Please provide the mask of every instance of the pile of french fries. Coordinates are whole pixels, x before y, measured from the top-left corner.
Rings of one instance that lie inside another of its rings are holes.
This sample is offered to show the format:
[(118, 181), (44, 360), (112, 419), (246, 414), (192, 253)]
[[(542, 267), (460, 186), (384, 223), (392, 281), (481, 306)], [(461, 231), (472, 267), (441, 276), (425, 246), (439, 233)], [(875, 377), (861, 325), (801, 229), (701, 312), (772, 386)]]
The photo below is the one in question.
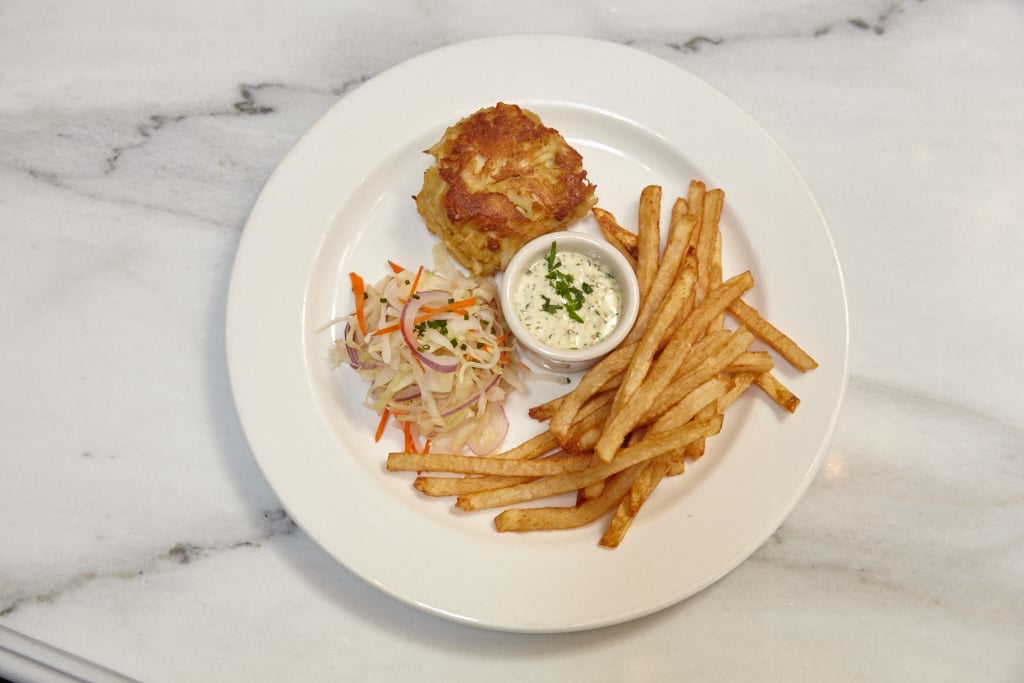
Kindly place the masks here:
[[(622, 227), (610, 212), (597, 207), (592, 211), (606, 239), (625, 255), (637, 273), (641, 294), (641, 312), (627, 340), (582, 376), (576, 387), (559, 398), (530, 409), (531, 418), (548, 424), (540, 434), (510, 449), (490, 456), (400, 452), (388, 454), (387, 470), (417, 472), (414, 487), (429, 496), (456, 496), (455, 505), (462, 510), (505, 508), (493, 520), (498, 531), (554, 530), (580, 527), (611, 515), (599, 545), (617, 548), (645, 502), (665, 477), (683, 474), (686, 462), (703, 457), (707, 440), (722, 430), (725, 411), (750, 387), (758, 387), (784, 410), (794, 413), (800, 401), (774, 374), (775, 356), (768, 350), (756, 350), (758, 340), (802, 373), (817, 367), (813, 357), (741, 299), (755, 284), (749, 271), (723, 280), (721, 218), (725, 193), (694, 180), (672, 207), (666, 234), (662, 235), (662, 187), (652, 184), (641, 192), (636, 233)], [(538, 500), (575, 492), (575, 505), (540, 506)]]

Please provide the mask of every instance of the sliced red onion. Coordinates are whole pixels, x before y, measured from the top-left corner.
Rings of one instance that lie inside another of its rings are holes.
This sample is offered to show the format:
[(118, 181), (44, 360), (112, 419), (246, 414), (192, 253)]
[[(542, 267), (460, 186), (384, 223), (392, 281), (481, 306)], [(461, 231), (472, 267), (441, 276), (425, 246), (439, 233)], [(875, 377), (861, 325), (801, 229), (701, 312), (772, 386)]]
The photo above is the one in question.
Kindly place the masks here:
[(357, 348), (347, 342), (351, 332), (353, 341), (358, 344), (362, 344), (363, 342), (361, 333), (357, 330), (354, 333), (350, 323), (347, 323), (345, 328), (344, 335), (345, 344), (349, 360), (349, 365), (356, 370), (371, 370), (377, 367), (377, 363), (367, 363), (362, 360), (362, 355)]
[(346, 347), (349, 358), (349, 364), (352, 368), (356, 369), (360, 369), (362, 365), (359, 359), (359, 354), (353, 346), (346, 344)]
[(479, 400), (480, 396), (488, 391), (496, 385), (500, 379), (500, 375), (495, 375), (485, 388), (481, 391), (475, 393), (468, 399), (464, 401), (455, 407), (442, 412), (442, 417), (447, 417), (456, 413), (475, 403)]
[(396, 392), (392, 398), (397, 401), (408, 401), (416, 398), (421, 395), (421, 390), (417, 384), (411, 384)]
[(408, 299), (403, 306), (400, 317), (400, 327), (403, 338), (413, 355), (417, 358), (427, 367), (439, 372), (448, 373), (455, 372), (459, 365), (458, 359), (451, 357), (440, 358), (419, 351), (415, 331), (415, 319), (421, 308), (425, 305), (443, 305), (448, 302), (449, 294), (443, 291), (424, 291)]
[(474, 430), (467, 440), (467, 444), (473, 452), (479, 455), (489, 454), (496, 450), (507, 435), (509, 424), (506, 414), (501, 405), (490, 402), (477, 429)]

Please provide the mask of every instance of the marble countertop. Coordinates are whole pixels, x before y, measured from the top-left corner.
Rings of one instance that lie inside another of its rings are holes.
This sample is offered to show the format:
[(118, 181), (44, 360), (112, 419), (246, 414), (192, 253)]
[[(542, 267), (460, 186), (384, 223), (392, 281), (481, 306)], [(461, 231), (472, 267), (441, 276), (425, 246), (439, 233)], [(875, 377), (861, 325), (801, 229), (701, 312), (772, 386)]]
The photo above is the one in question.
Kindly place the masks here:
[[(15, 680), (439, 680), (1024, 681), (1024, 403), (1019, 399), (1020, 359), (1024, 193), (1024, 6), (1014, 0), (731, 3), (612, 3), (300, 2), (52, 3), (14, 0), (0, 8), (0, 454), (0, 676)], [(298, 137), (340, 98), (391, 66), (436, 47), (491, 34), (543, 32), (588, 36), (623, 43), (673, 62), (722, 91), (757, 119), (796, 162), (829, 220), (845, 276), (851, 326), (849, 387), (823, 467), (798, 506), (773, 537), (729, 575), (683, 603), (621, 626), (559, 635), (507, 634), (443, 621), (388, 598), (341, 567), (292, 522), (254, 462), (236, 416), (227, 377), (223, 330), (229, 275), (244, 223), (263, 184)]]

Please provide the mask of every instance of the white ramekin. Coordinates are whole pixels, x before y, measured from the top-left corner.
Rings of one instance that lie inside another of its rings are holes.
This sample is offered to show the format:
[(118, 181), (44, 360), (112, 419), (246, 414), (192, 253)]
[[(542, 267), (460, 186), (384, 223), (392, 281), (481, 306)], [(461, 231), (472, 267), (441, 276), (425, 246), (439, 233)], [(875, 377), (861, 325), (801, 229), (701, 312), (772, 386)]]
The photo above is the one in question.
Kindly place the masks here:
[[(639, 288), (635, 272), (624, 256), (604, 240), (580, 232), (560, 231), (535, 238), (517, 251), (502, 274), (499, 290), (500, 301), (509, 329), (516, 339), (519, 348), (529, 358), (548, 370), (568, 373), (586, 370), (618, 346), (628, 334), (635, 322), (639, 308)], [(617, 326), (609, 335), (595, 345), (580, 350), (567, 350), (545, 344), (531, 335), (517, 317), (514, 299), (520, 278), (528, 266), (549, 252), (553, 242), (557, 244), (557, 250), (581, 253), (601, 261), (615, 277), (621, 287), (622, 307)]]

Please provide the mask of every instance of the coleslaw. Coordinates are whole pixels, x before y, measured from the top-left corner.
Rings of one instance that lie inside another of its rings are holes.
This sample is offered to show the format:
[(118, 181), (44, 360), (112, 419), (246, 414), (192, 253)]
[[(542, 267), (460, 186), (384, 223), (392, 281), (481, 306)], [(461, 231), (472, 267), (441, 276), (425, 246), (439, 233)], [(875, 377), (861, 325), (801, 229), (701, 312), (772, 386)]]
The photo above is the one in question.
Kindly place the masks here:
[(329, 348), (329, 357), (335, 367), (349, 365), (369, 384), (364, 404), (380, 416), (376, 437), (379, 441), (387, 423), (395, 424), (404, 434), (406, 452), (433, 449), (456, 453), (468, 448), (475, 454), (488, 454), (498, 447), (509, 429), (502, 402), (510, 391), (523, 388), (514, 368), (512, 341), (502, 316), (493, 279), (472, 279), (461, 274), (444, 254), (435, 250), (435, 268), (410, 270), (389, 261), (391, 272), (374, 284), (367, 284), (358, 273), (350, 273), (355, 309), (352, 314), (332, 321), (327, 325), (343, 325), (343, 333)]

